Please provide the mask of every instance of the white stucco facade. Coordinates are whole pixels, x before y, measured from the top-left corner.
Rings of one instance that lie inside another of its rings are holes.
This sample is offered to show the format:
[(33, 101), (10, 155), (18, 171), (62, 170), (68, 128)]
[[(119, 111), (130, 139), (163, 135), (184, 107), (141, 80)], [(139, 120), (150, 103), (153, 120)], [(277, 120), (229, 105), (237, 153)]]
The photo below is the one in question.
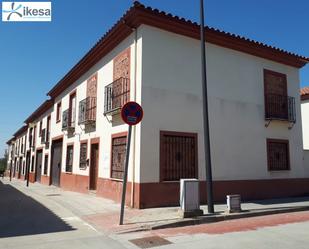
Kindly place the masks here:
[[(122, 121), (119, 113), (105, 113), (106, 87), (121, 78), (124, 72), (129, 80), (129, 100), (139, 102), (144, 110), (144, 117), (141, 123), (133, 127), (128, 176), (128, 203), (139, 208), (174, 204), (178, 201), (179, 181), (164, 182), (161, 177), (162, 169), (161, 132), (174, 132), (192, 134), (197, 137), (197, 177), (203, 185), (205, 181), (205, 170), (201, 75), (200, 56), (200, 43), (194, 34), (172, 29), (161, 24), (162, 29), (157, 22), (151, 26), (143, 23), (135, 28), (130, 27), (127, 23), (116, 24), (128, 26), (119, 28), (119, 32), (129, 32), (122, 40), (114, 34), (107, 33), (106, 40), (110, 39), (109, 43), (101, 41), (50, 92), (50, 106), (36, 110), (27, 120), (29, 138), (31, 127), (36, 126), (36, 139), (35, 148), (30, 148), (28, 141), (26, 147), (35, 163), (37, 151), (42, 151), (43, 157), (48, 156), (48, 167), (40, 173), (44, 176), (44, 184), (52, 184), (53, 171), (54, 145), (59, 143), (62, 150), (60, 158), (60, 187), (74, 191), (89, 192), (92, 175), (92, 144), (98, 144), (97, 174), (95, 180), (98, 186), (93, 189), (98, 194), (118, 201), (121, 193), (122, 179), (112, 177), (112, 156), (123, 169), (123, 153), (113, 149), (112, 141), (115, 136), (126, 136), (129, 127)], [(206, 43), (207, 73), (211, 155), (215, 193), (220, 201), (230, 191), (243, 192), (245, 198), (262, 198), (301, 194), (302, 187), (309, 182), (309, 164), (304, 163), (306, 156), (303, 151), (302, 131), (304, 135), (304, 148), (309, 150), (306, 139), (307, 132), (304, 124), (302, 129), (301, 114), (304, 122), (309, 116), (309, 111), (303, 102), (301, 110), (299, 94), (299, 69), (302, 62), (297, 56), (293, 65), (281, 54), (283, 62), (267, 54), (268, 48), (273, 53), (283, 53), (273, 49), (260, 46), (256, 53), (254, 45), (247, 41), (253, 52), (245, 52), (240, 48), (223, 45), (215, 40)], [(265, 104), (264, 69), (284, 75), (287, 85), (287, 95), (295, 99), (294, 107), (296, 122), (292, 123), (285, 120), (265, 121)], [(88, 81), (96, 74), (96, 110), (95, 121), (89, 130), (84, 124), (79, 124), (79, 103), (88, 96)], [(267, 139), (284, 140), (288, 145), (288, 167), (280, 170), (270, 170), (268, 160)], [(72, 134), (67, 128), (63, 128), (63, 112), (72, 108), (71, 94), (75, 94), (75, 111), (72, 117), (75, 121)], [(39, 125), (42, 120), (42, 129), (46, 128), (50, 116), (50, 134), (48, 143), (41, 143), (39, 135)], [(263, 185), (272, 188), (273, 182), (289, 188), (291, 183), (291, 191), (283, 192), (283, 187), (274, 193), (263, 190)], [(87, 167), (80, 167), (81, 156), (81, 143), (87, 143)], [(67, 170), (67, 146), (73, 146), (73, 157), (72, 170)], [(94, 52), (99, 54), (108, 46), (112, 47), (100, 57)], [(57, 120), (57, 111), (61, 105), (60, 120)], [(228, 37), (234, 42), (240, 42), (234, 37)], [(177, 160), (181, 160), (183, 155), (179, 155)], [(258, 195), (253, 194), (261, 189)], [(114, 35), (114, 40), (108, 37)], [(115, 88), (112, 96), (115, 97)]]

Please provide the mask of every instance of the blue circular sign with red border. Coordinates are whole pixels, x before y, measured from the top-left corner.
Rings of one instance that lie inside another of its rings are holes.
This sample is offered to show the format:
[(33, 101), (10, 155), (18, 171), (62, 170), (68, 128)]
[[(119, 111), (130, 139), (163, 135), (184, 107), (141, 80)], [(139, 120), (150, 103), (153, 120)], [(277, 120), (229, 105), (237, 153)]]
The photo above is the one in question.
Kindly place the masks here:
[(138, 103), (131, 101), (129, 102), (128, 102), (122, 107), (121, 112), (121, 116), (124, 122), (128, 124), (129, 125), (135, 125), (142, 121), (143, 115), (143, 110), (141, 106)]

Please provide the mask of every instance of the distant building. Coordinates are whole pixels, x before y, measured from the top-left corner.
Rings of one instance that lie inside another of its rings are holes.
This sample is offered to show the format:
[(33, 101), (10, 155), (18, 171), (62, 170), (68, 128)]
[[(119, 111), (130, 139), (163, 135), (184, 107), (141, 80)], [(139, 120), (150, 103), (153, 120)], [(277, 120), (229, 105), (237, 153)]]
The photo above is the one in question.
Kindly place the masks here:
[[(144, 107), (144, 120), (133, 129), (126, 204), (139, 208), (174, 205), (179, 203), (179, 178), (198, 178), (201, 183), (201, 200), (206, 201), (205, 167), (203, 137), (202, 104), (199, 28), (197, 24), (136, 3), (47, 94), (51, 97), (27, 118), (25, 127), (9, 141), (10, 163), (13, 172), (23, 175), (19, 162), (25, 162), (30, 169), (30, 180), (58, 186), (64, 189), (86, 193), (90, 190), (98, 195), (119, 201), (121, 197), (123, 169), (126, 147), (127, 127), (120, 118), (119, 111), (123, 104), (130, 100), (139, 102)], [(222, 202), (227, 194), (241, 194), (243, 200), (292, 196), (298, 196), (309, 192), (309, 165), (304, 166), (303, 161), (301, 115), (299, 93), (299, 69), (308, 63), (309, 59), (264, 44), (211, 28), (206, 28), (206, 46), (211, 149), (214, 184), (214, 199)]]

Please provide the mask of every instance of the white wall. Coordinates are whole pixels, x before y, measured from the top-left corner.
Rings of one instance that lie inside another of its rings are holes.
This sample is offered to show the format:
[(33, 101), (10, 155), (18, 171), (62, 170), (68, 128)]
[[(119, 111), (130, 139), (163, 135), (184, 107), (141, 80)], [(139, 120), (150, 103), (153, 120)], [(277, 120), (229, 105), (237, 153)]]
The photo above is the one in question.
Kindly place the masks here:
[(309, 149), (309, 100), (303, 100), (305, 101), (301, 101), (301, 106), (302, 124), (303, 142), (303, 147), (306, 151), (307, 150)]
[[(308, 166), (303, 166), (302, 159), (302, 147), (299, 93), (299, 77), (297, 69), (261, 58), (210, 44), (206, 44), (210, 126), (213, 176), (215, 180), (261, 179), (299, 177), (308, 177)], [(199, 179), (205, 179), (202, 124), (202, 99), (200, 55), (200, 41), (144, 25), (142, 25), (141, 30), (143, 41), (142, 98), (142, 104), (145, 113), (141, 128), (141, 182), (159, 182), (159, 130), (187, 132), (198, 132), (198, 151)], [(263, 68), (287, 74), (288, 86), (288, 95), (295, 97), (297, 122), (291, 130), (288, 129), (288, 124), (284, 122), (272, 122), (266, 129), (264, 117), (264, 89)], [(290, 149), (291, 170), (282, 172), (267, 171), (266, 138), (289, 139)]]

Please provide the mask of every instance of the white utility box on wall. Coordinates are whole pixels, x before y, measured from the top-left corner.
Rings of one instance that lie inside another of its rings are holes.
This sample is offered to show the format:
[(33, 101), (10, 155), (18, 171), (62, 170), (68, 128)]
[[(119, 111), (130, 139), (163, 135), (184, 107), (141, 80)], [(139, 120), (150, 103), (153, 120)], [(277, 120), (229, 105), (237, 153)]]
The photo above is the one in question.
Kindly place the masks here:
[(196, 179), (181, 179), (180, 182), (180, 199), (181, 213), (183, 217), (187, 217), (198, 216), (203, 214), (203, 212), (200, 208), (199, 187), (199, 181)]

